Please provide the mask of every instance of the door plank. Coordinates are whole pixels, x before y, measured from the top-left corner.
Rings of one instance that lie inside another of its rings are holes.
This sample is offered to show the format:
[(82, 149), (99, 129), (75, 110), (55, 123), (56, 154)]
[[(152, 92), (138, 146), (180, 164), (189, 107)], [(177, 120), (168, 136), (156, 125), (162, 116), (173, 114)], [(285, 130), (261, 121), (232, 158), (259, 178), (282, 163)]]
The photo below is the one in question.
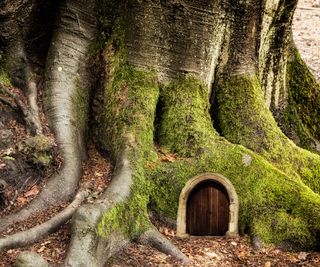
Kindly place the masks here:
[(224, 187), (212, 181), (207, 181), (197, 185), (191, 192), (187, 201), (187, 211), (186, 215), (187, 233), (194, 235), (224, 235), (228, 229), (229, 217), (229, 201), (227, 193)]

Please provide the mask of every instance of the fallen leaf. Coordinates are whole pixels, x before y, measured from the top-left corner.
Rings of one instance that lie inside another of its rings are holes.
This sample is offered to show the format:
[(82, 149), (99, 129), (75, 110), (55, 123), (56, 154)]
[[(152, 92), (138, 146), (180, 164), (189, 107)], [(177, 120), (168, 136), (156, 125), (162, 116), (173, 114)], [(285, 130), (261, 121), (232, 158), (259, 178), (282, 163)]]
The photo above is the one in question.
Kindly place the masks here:
[(102, 177), (104, 175), (98, 172), (95, 172), (94, 175), (98, 177)]
[(206, 255), (210, 258), (215, 258), (219, 259), (219, 256), (214, 252), (206, 252), (205, 255)]
[(298, 255), (298, 259), (301, 260), (306, 260), (308, 254), (305, 252), (300, 252)]
[(239, 251), (241, 252), (237, 253), (238, 258), (244, 258), (246, 256), (246, 252), (244, 251)]
[(271, 262), (269, 261), (265, 263), (264, 267), (271, 267)]
[(29, 191), (24, 194), (25, 197), (28, 197), (37, 195), (39, 192), (39, 190), (37, 186), (35, 184)]
[(43, 252), (44, 251), (46, 247), (45, 246), (41, 246), (37, 251), (39, 253)]
[(19, 204), (25, 204), (27, 201), (28, 200), (24, 197), (19, 197), (16, 199)]

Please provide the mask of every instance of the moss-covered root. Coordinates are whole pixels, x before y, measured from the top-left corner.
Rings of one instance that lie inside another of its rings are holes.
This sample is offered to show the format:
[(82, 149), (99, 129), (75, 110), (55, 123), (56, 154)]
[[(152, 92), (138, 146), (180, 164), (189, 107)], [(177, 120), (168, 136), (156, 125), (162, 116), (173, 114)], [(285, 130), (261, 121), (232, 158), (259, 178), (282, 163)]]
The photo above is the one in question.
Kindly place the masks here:
[(183, 264), (188, 264), (190, 263), (190, 259), (185, 256), (182, 252), (167, 239), (158, 231), (154, 229), (150, 229), (141, 235), (139, 239), (139, 242), (146, 245), (149, 245), (164, 253), (172, 256), (182, 261)]
[[(102, 238), (97, 232), (98, 225), (103, 215), (113, 211), (119, 203), (122, 203), (131, 195), (132, 175), (130, 164), (124, 151), (119, 158), (115, 170), (115, 175), (110, 185), (101, 198), (97, 203), (81, 206), (74, 215), (72, 223), (72, 235), (70, 244), (65, 262), (66, 266), (94, 266), (92, 267), (104, 266), (109, 256), (116, 252), (117, 249), (121, 249), (126, 243), (128, 238), (118, 229)], [(123, 220), (119, 217), (119, 221)]]
[(180, 78), (161, 88), (160, 102), (161, 104), (161, 116), (158, 131), (157, 138), (160, 145), (171, 151), (180, 153), (179, 155), (188, 157), (202, 154), (215, 140), (220, 138), (218, 133), (213, 129), (209, 112), (209, 107), (208, 94), (205, 85), (192, 76), (181, 76)]
[(266, 242), (276, 244), (285, 249), (292, 250), (312, 249), (319, 248), (320, 226), (319, 222), (320, 206), (320, 199), (318, 195), (305, 188), (299, 188), (299, 191), (293, 192), (285, 189), (282, 193), (292, 193), (292, 196), (295, 202), (288, 206), (279, 208), (271, 214), (270, 211), (265, 210), (261, 210), (259, 216), (253, 218), (251, 226), (253, 235), (257, 236)]
[(74, 219), (73, 228), (74, 232), (67, 258), (66, 264), (72, 265), (80, 262), (83, 266), (102, 266), (105, 260), (114, 253), (116, 248), (127, 240), (137, 239), (143, 233), (152, 227), (147, 212), (151, 183), (145, 175), (145, 169), (148, 160), (153, 160), (156, 155), (153, 151), (153, 135), (156, 106), (158, 100), (159, 90), (155, 73), (151, 71), (143, 70), (127, 65), (121, 52), (115, 53), (111, 47), (107, 47), (106, 52), (107, 63), (109, 71), (104, 93), (105, 103), (105, 109), (103, 121), (103, 131), (100, 136), (100, 145), (109, 151), (117, 163), (114, 177), (110, 185), (99, 201), (93, 205), (80, 208)]
[(289, 101), (288, 106), (279, 119), (282, 130), (300, 146), (315, 152), (320, 153), (320, 115), (320, 85), (301, 58), (297, 49), (294, 46), (291, 50), (291, 55), (288, 59), (287, 70), (287, 82)]
[[(298, 245), (302, 248), (310, 248), (316, 245), (314, 238), (319, 230), (318, 220), (320, 215), (317, 211), (320, 207), (320, 197), (302, 183), (297, 174), (291, 176), (277, 168), (263, 157), (241, 146), (232, 144), (217, 135), (211, 126), (207, 105), (208, 98), (205, 92), (205, 87), (198, 81), (191, 77), (184, 77), (163, 88), (161, 94), (163, 115), (159, 127), (161, 134), (159, 138), (163, 147), (175, 152), (182, 157), (171, 163), (162, 163), (150, 170), (150, 175), (155, 184), (151, 197), (151, 202), (155, 208), (163, 212), (171, 218), (175, 218), (177, 212), (180, 192), (190, 178), (204, 172), (218, 173), (228, 178), (233, 184), (238, 195), (240, 204), (239, 225), (240, 232), (244, 232), (250, 229), (254, 235), (260, 236), (264, 242), (274, 242), (279, 244), (287, 240)], [(264, 230), (264, 225), (260, 226), (255, 222), (259, 221), (263, 222), (262, 214), (272, 222), (278, 220), (279, 213), (288, 218), (295, 218), (286, 224), (287, 232), (283, 236), (281, 231), (273, 228), (271, 223), (269, 235), (260, 233)], [(173, 203), (176, 205), (168, 207), (167, 203)], [(264, 117), (254, 117), (255, 121)], [(255, 140), (256, 131), (251, 137)], [(193, 157), (184, 158), (189, 155)], [(283, 140), (287, 140), (284, 135)]]
[(264, 157), (280, 169), (293, 177), (297, 173), (309, 187), (317, 192), (320, 192), (320, 172), (319, 168), (320, 164), (320, 156), (298, 147), (282, 133), (271, 113), (265, 106), (259, 82), (257, 77), (253, 75), (246, 76), (239, 76), (225, 77), (219, 80), (215, 89), (217, 93), (215, 103), (216, 105), (213, 109), (213, 114), (216, 120), (215, 121), (216, 128), (230, 141), (244, 146), (251, 149)]
[[(291, 178), (270, 164), (260, 157), (240, 146), (224, 143), (217, 143), (211, 147), (211, 152), (204, 154), (198, 159), (180, 159), (174, 162), (162, 164), (152, 170), (150, 175), (155, 182), (157, 188), (152, 195), (151, 202), (155, 208), (172, 218), (176, 218), (180, 192), (189, 179), (201, 173), (218, 173), (228, 178), (234, 186), (239, 199), (240, 208), (239, 215), (239, 228), (241, 233), (250, 232), (254, 236), (259, 236), (264, 243), (282, 244), (286, 242), (292, 244), (301, 249), (309, 249), (317, 247), (319, 243), (318, 237), (320, 228), (320, 198), (301, 182)], [(174, 203), (169, 208), (167, 203)]]

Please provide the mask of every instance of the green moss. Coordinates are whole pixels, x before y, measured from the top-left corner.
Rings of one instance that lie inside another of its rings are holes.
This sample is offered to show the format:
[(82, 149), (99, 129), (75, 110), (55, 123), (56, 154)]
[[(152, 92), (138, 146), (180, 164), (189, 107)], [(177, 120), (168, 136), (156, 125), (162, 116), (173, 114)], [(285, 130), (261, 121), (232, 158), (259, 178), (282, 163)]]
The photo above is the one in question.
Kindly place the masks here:
[(310, 150), (319, 152), (319, 148), (316, 150), (314, 139), (320, 140), (320, 85), (301, 58), (297, 49), (293, 49), (292, 53), (292, 57), (289, 58), (287, 68), (287, 82), (289, 97), (289, 103), (284, 116), (285, 123), (284, 124), (284, 130), (290, 135), (296, 135), (298, 140), (298, 144)]
[(100, 222), (98, 226), (98, 234), (101, 236), (107, 236), (115, 232), (120, 232), (124, 234), (127, 238), (134, 239), (138, 237), (145, 231), (151, 227), (151, 224), (148, 218), (147, 209), (148, 198), (144, 195), (136, 194), (123, 203), (119, 204), (104, 215)]
[(161, 102), (163, 104), (161, 112), (162, 116), (162, 122), (159, 131), (159, 135), (158, 137), (160, 145), (174, 152), (178, 152), (182, 156), (194, 156), (202, 153), (206, 148), (203, 144), (212, 142), (213, 138), (219, 137), (218, 135), (211, 126), (211, 119), (209, 114), (208, 97), (206, 86), (192, 76), (181, 76), (180, 78), (161, 88)]
[(98, 41), (93, 45), (93, 51), (102, 51), (105, 47), (112, 39), (114, 44), (116, 39), (122, 43), (123, 39), (120, 33), (123, 29), (123, 15), (124, 17), (127, 1), (105, 0), (100, 0), (102, 1), (97, 1), (95, 13), (97, 17), (99, 30), (99, 36)]
[[(158, 209), (171, 218), (176, 218), (180, 192), (188, 180), (200, 173), (210, 172), (222, 174), (232, 182), (238, 195), (240, 204), (239, 225), (241, 233), (250, 228), (254, 235), (259, 235), (266, 243), (273, 242), (278, 244), (285, 241), (294, 242), (302, 248), (315, 247), (315, 238), (320, 226), (319, 222), (314, 222), (314, 217), (320, 217), (317, 212), (319, 197), (303, 184), (299, 176), (292, 171), (282, 171), (262, 157), (242, 146), (232, 144), (220, 137), (212, 128), (211, 121), (208, 117), (207, 96), (200, 82), (190, 76), (171, 83), (162, 90), (162, 112), (163, 116), (159, 128), (161, 132), (159, 138), (161, 143), (165, 148), (175, 152), (181, 157), (192, 156), (188, 158), (178, 158), (175, 162), (159, 163), (148, 172), (154, 185), (150, 200), (154, 209)], [(259, 220), (264, 213), (266, 217), (278, 221), (275, 225), (270, 222), (270, 229), (265, 227), (263, 219)], [(189, 145), (189, 135), (194, 137), (193, 144)], [(253, 160), (247, 164), (244, 159), (249, 157)], [(244, 80), (244, 89), (249, 85)], [(247, 135), (255, 138), (248, 130)], [(279, 211), (282, 217), (277, 218)], [(287, 227), (285, 232), (280, 229)], [(286, 140), (283, 134), (283, 143)], [(193, 119), (186, 120), (189, 116)], [(251, 97), (247, 97), (249, 102)], [(306, 168), (303, 172), (310, 169)]]
[(37, 165), (44, 166), (46, 167), (50, 165), (53, 159), (53, 149), (54, 143), (52, 139), (45, 136), (37, 136), (31, 137), (25, 140), (21, 146), (20, 144), (19, 150), (26, 156), (26, 160), (33, 163)]
[(119, 231), (131, 238), (135, 238), (151, 226), (147, 213), (147, 207), (152, 186), (151, 182), (145, 177), (145, 170), (149, 161), (155, 160), (156, 154), (153, 150), (153, 144), (155, 112), (159, 94), (159, 90), (156, 73), (151, 70), (145, 70), (136, 68), (127, 64), (125, 58), (125, 51), (122, 45), (118, 46), (119, 42), (115, 45), (113, 42), (109, 42), (105, 50), (108, 69), (108, 81), (106, 82), (104, 99), (106, 99), (103, 126), (103, 131), (101, 143), (102, 148), (107, 149), (115, 160), (119, 157), (120, 152), (125, 148), (129, 148), (128, 156), (133, 174), (132, 173), (133, 184), (131, 188), (132, 195), (123, 202), (119, 204), (104, 215), (98, 227), (98, 234), (105, 236), (115, 231)]
[(308, 249), (315, 247), (316, 243), (315, 237), (311, 235), (313, 234), (308, 230), (308, 225), (305, 220), (300, 217), (296, 217), (291, 214), (289, 214), (285, 211), (281, 210), (272, 215), (269, 213), (265, 214), (261, 214), (260, 217), (256, 217), (253, 222), (254, 228), (254, 232), (264, 240), (268, 243), (281, 244), (287, 242), (301, 248)]
[(220, 81), (217, 86), (218, 109), (214, 111), (217, 113), (217, 127), (223, 135), (231, 142), (240, 144), (258, 153), (271, 162), (278, 168), (287, 174), (298, 179), (299, 175), (309, 187), (317, 192), (320, 192), (320, 173), (319, 169), (320, 163), (320, 157), (317, 155), (298, 147), (282, 133), (271, 113), (265, 106), (259, 82), (257, 76), (240, 76), (238, 77), (226, 78)]
[[(8, 87), (11, 86), (11, 82), (7, 72), (3, 70), (0, 67), (0, 83), (3, 85)], [(0, 90), (0, 92), (1, 94), (2, 92)], [(1, 90), (1, 87), (0, 89)]]

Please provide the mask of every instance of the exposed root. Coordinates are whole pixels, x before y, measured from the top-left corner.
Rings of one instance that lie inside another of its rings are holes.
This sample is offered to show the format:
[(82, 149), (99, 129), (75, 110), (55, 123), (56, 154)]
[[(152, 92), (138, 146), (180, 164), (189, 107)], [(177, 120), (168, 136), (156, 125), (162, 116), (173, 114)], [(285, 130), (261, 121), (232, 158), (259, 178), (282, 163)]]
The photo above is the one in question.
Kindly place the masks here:
[[(79, 167), (73, 171), (72, 176), (66, 176), (68, 169), (63, 169), (61, 175), (56, 175), (51, 178), (47, 184), (43, 189), (37, 198), (36, 198), (16, 213), (12, 214), (0, 219), (0, 232), (4, 231), (8, 227), (13, 224), (24, 220), (39, 212), (43, 211), (49, 208), (53, 204), (51, 203), (59, 204), (69, 200), (74, 193), (76, 189), (77, 184), (76, 184), (78, 180), (76, 181), (74, 186), (68, 188), (68, 185), (64, 182), (64, 177), (72, 178), (81, 176), (80, 163), (78, 163)], [(64, 186), (64, 190), (60, 190), (62, 184)]]
[(35, 134), (40, 135), (44, 132), (43, 131), (41, 124), (39, 112), (39, 108), (37, 102), (37, 87), (36, 83), (33, 78), (33, 74), (31, 72), (28, 67), (27, 74), (27, 96), (29, 107), (29, 111), (30, 111), (27, 118), (28, 118), (29, 124), (31, 123), (32, 128)]
[(30, 81), (29, 84), (27, 96), (29, 106), (26, 105), (21, 101), (19, 96), (12, 92), (7, 87), (0, 83), (1, 88), (0, 91), (4, 92), (5, 95), (9, 97), (14, 101), (15, 105), (14, 105), (4, 97), (0, 97), (0, 101), (13, 109), (13, 110), (21, 112), (28, 127), (33, 134), (40, 135), (43, 133), (39, 115), (39, 109), (37, 103), (37, 89), (35, 81)]
[(171, 242), (167, 239), (158, 231), (154, 229), (150, 229), (140, 236), (139, 241), (141, 243), (147, 245), (149, 245), (155, 248), (164, 253), (172, 256), (179, 260), (181, 260), (183, 264), (188, 264), (190, 263), (190, 259), (185, 255)]
[(12, 40), (13, 44), (9, 42), (9, 47), (7, 53), (9, 55), (8, 66), (8, 70), (10, 78), (11, 83), (19, 89), (21, 94), (25, 96), (27, 100), (27, 104), (20, 100), (19, 96), (13, 93), (9, 90), (5, 88), (4, 89), (5, 94), (13, 99), (17, 106), (19, 108), (23, 115), (28, 128), (33, 135), (41, 135), (43, 132), (39, 114), (39, 110), (37, 102), (37, 85), (30, 64), (26, 55), (26, 49), (19, 29), (17, 36)]
[(72, 215), (85, 198), (88, 196), (88, 191), (84, 190), (79, 192), (72, 203), (62, 211), (49, 220), (44, 223), (32, 228), (25, 231), (19, 232), (10, 236), (0, 239), (0, 251), (4, 250), (18, 247), (22, 247), (37, 241), (39, 239), (53, 232), (60, 226), (69, 219), (70, 219)]
[(10, 107), (12, 110), (17, 111), (18, 111), (18, 108), (13, 104), (5, 98), (1, 97), (0, 98), (0, 102), (1, 102), (5, 105)]
[(48, 267), (50, 266), (41, 256), (34, 252), (26, 251), (21, 253), (20, 253), (15, 262), (14, 266), (17, 267)]
[(66, 266), (79, 266), (79, 265), (96, 267), (97, 266), (103, 266), (107, 259), (114, 254), (125, 245), (127, 244), (127, 241), (121, 233), (115, 233), (105, 238), (99, 237), (96, 231), (97, 225), (102, 215), (117, 204), (125, 200), (130, 195), (132, 180), (132, 176), (128, 160), (124, 152), (118, 161), (115, 171), (115, 175), (110, 185), (104, 193), (101, 199), (97, 200), (96, 204), (91, 204), (79, 207), (73, 218), (72, 229), (72, 237), (66, 259)]
[[(90, 45), (94, 39), (95, 35), (95, 20), (93, 16), (94, 3), (89, 5), (84, 1), (67, 1), (60, 5), (59, 24), (54, 34), (47, 61), (46, 88), (48, 94), (46, 98), (47, 102), (46, 108), (48, 114), (48, 118), (52, 125), (64, 162), (60, 173), (52, 177), (37, 198), (17, 213), (8, 216), (0, 220), (0, 231), (2, 231), (11, 224), (24, 220), (36, 213), (46, 210), (53, 203), (58, 204), (70, 200), (74, 195), (81, 177), (81, 167), (82, 157), (84, 150), (84, 130), (86, 126), (87, 118), (87, 110), (90, 86), (90, 81), (87, 66), (87, 53)], [(34, 105), (36, 92), (35, 85), (31, 78), (29, 86), (29, 99)], [(82, 27), (78, 28), (80, 19)], [(64, 190), (60, 189), (62, 185)]]

